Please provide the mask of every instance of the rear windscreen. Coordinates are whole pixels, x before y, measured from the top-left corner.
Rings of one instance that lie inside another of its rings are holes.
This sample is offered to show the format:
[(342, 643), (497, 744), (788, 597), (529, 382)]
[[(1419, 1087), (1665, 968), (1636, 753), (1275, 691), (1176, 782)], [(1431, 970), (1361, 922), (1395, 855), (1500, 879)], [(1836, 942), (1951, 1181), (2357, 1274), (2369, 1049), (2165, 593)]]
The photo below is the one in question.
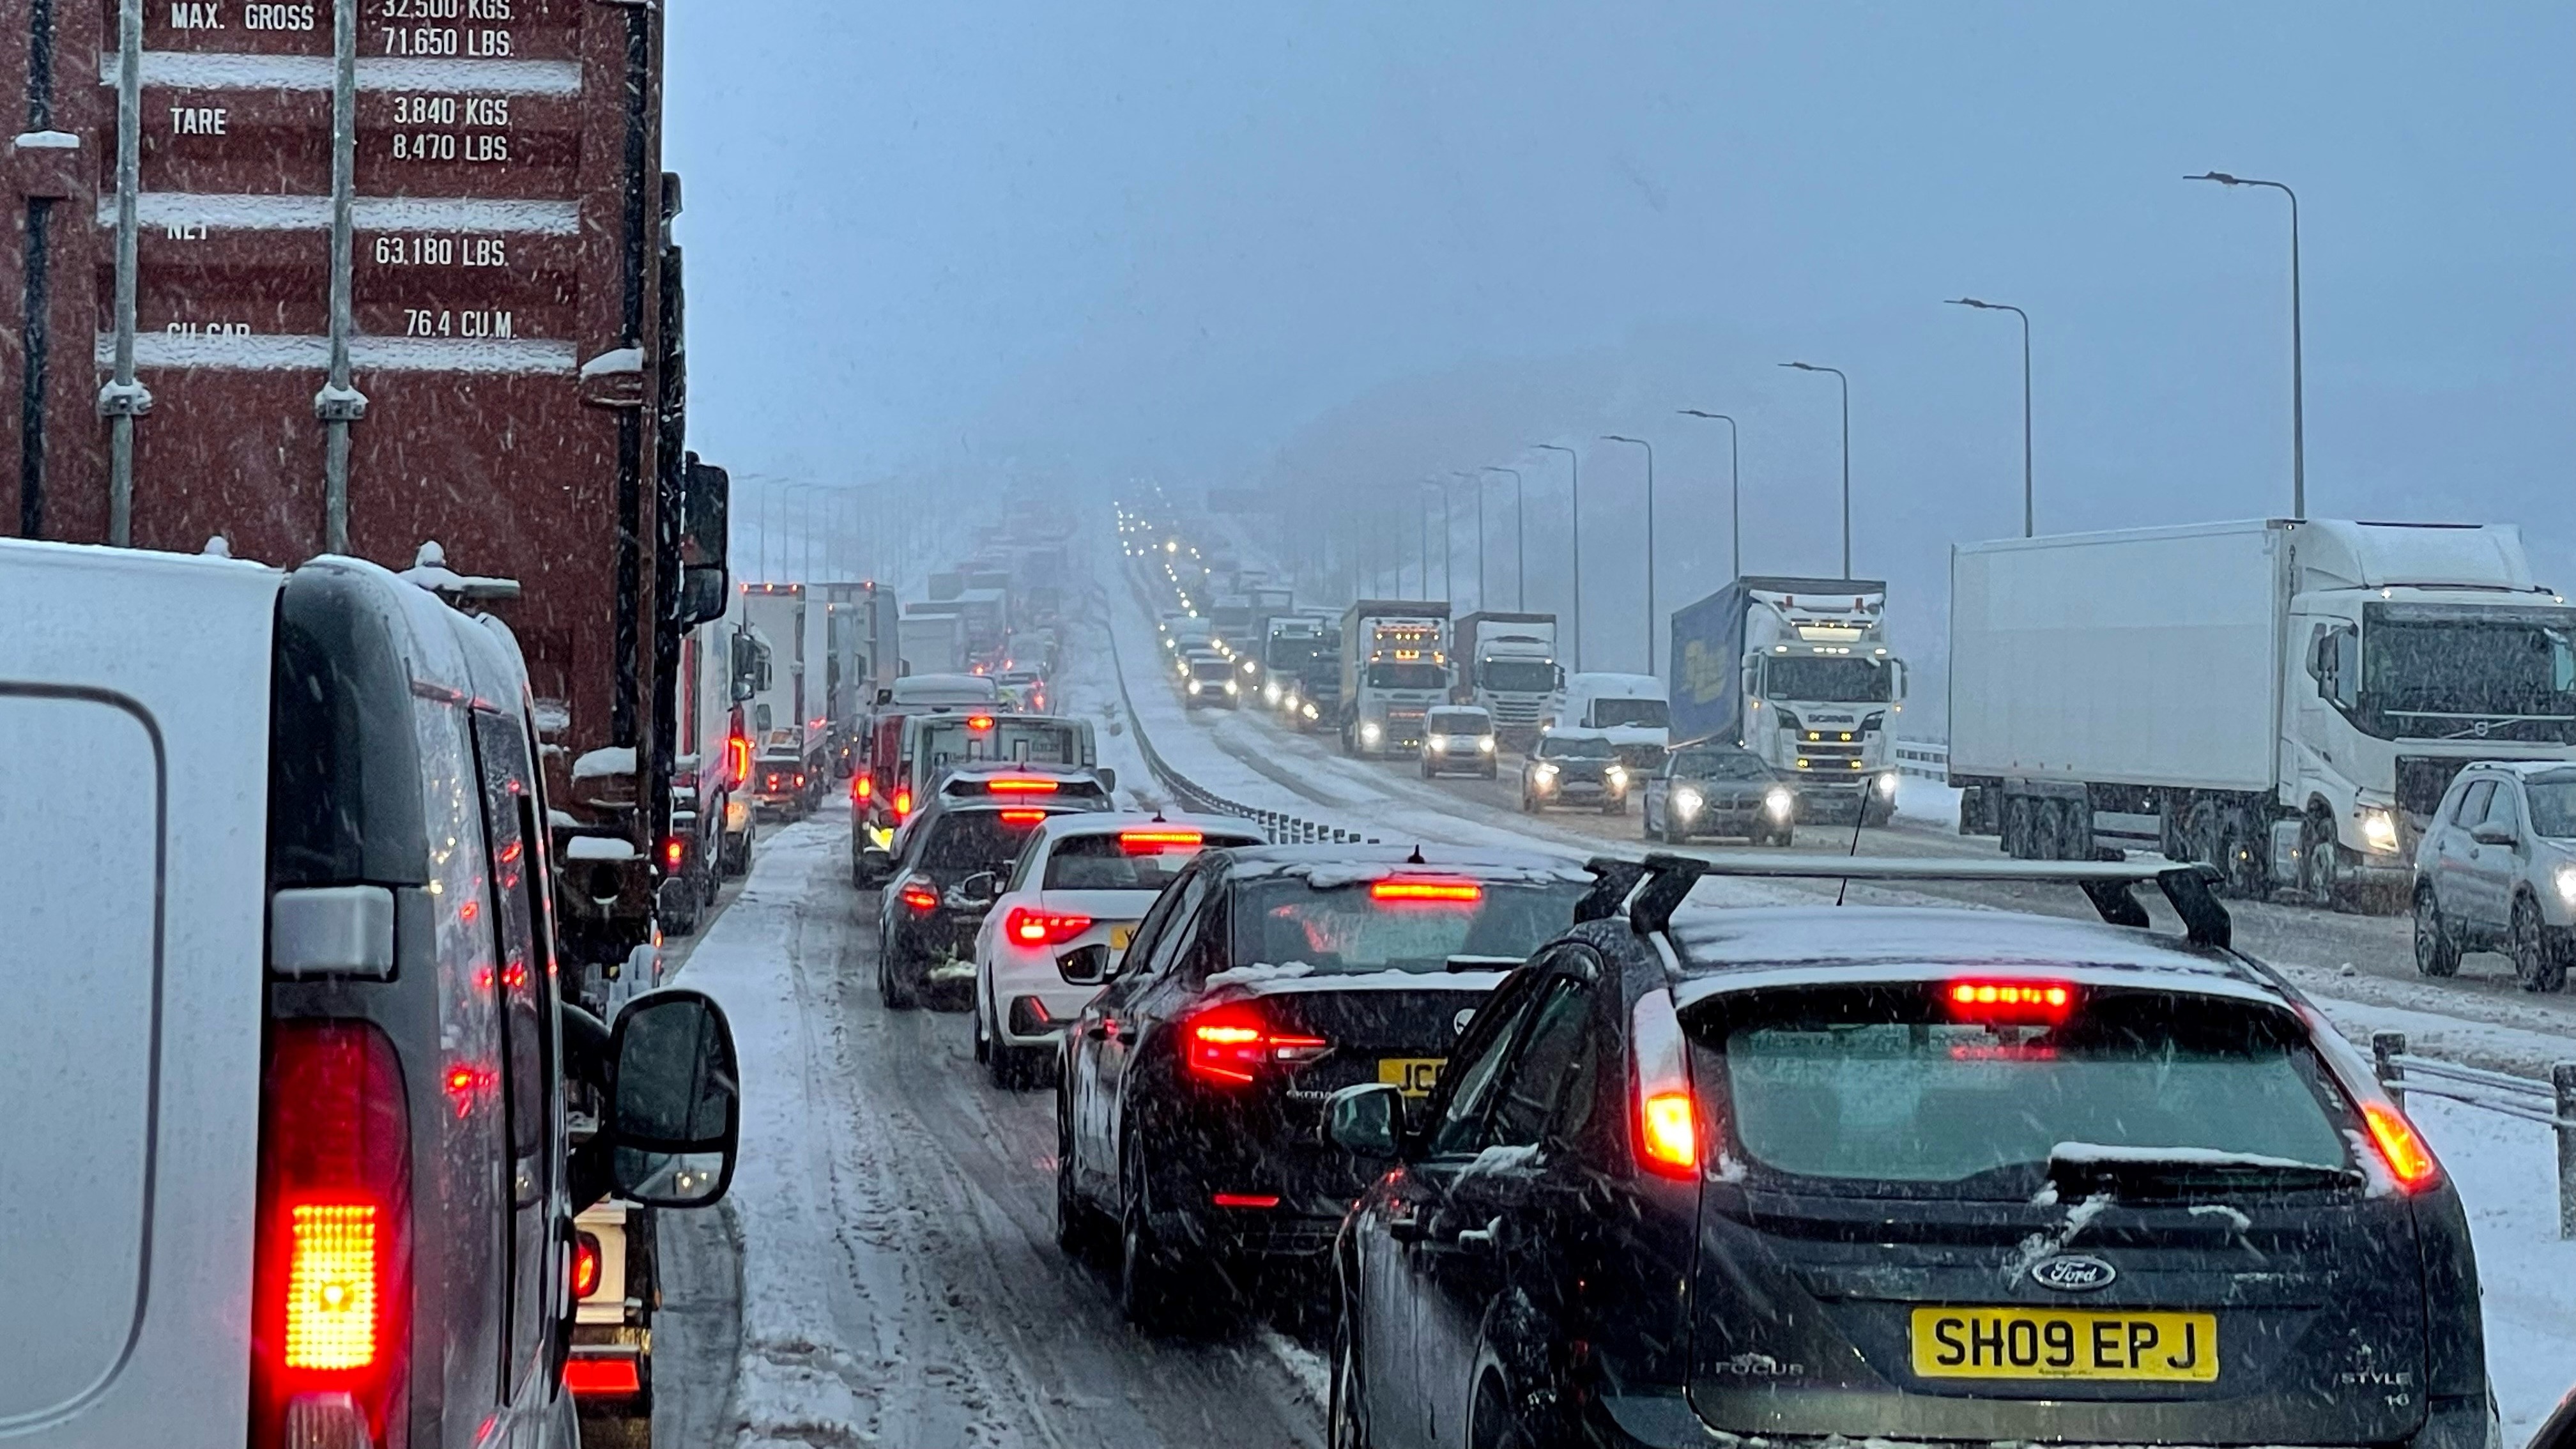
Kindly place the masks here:
[[(921, 727), (919, 749), (932, 768), (969, 761), (992, 760), (1048, 765), (1081, 765), (1079, 728), (1059, 722), (995, 715), (991, 716), (962, 716)], [(971, 722), (977, 718), (988, 721), (979, 729)]]
[(941, 875), (989, 870), (1006, 871), (1018, 858), (1043, 812), (1014, 810), (965, 811), (949, 814), (934, 822), (917, 864)]
[(1690, 1031), (1724, 1076), (1731, 1149), (1754, 1170), (1799, 1179), (1824, 1190), (2025, 1200), (2048, 1181), (2050, 1162), (2148, 1158), (2212, 1172), (2286, 1163), (2341, 1170), (2349, 1163), (2340, 1102), (2294, 1020), (2268, 1007), (2192, 995), (2071, 988), (2069, 1004), (1977, 1020), (1981, 1008), (1951, 1003), (1944, 982), (1754, 993), (1723, 999), (1691, 1017)]
[[(1251, 837), (1207, 836), (1199, 843), (1123, 839), (1120, 834), (1071, 835), (1058, 840), (1049, 853), (1042, 888), (1056, 890), (1163, 890), (1202, 849), (1244, 846), (1262, 843)], [(1180, 832), (1138, 831), (1139, 835)]]
[(1319, 890), (1298, 878), (1247, 881), (1235, 893), (1233, 964), (1304, 962), (1325, 972), (1394, 970), (1440, 973), (1451, 956), (1479, 956), (1520, 960), (1571, 925), (1574, 906), (1590, 887), (1582, 882), (1480, 886), (1475, 900), (1377, 898), (1370, 882)]

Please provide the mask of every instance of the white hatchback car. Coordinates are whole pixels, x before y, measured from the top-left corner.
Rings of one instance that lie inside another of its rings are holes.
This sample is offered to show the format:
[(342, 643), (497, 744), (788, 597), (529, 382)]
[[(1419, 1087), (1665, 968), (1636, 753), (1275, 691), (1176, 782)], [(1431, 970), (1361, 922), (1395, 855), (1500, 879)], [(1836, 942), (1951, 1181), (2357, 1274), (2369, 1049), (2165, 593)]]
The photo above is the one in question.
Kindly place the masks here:
[[(996, 1085), (1010, 1090), (1034, 1084), (1057, 1052), (1059, 1034), (1096, 992), (1126, 946), (1135, 925), (1167, 883), (1203, 849), (1264, 845), (1264, 836), (1242, 821), (1216, 817), (1084, 813), (1056, 816), (1035, 830), (979, 930), (975, 945), (974, 1047)], [(1058, 965), (1059, 958), (1095, 945), (1104, 948), (1104, 959), (1077, 979)]]

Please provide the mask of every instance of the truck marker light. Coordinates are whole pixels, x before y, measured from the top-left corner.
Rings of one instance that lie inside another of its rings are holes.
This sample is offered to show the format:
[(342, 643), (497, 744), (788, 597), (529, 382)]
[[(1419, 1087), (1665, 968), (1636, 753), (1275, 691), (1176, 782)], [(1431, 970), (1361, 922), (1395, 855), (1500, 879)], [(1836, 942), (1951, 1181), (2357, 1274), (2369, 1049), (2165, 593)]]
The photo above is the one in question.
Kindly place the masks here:
[(863, 803), (871, 799), (874, 792), (873, 780), (870, 774), (862, 772), (853, 777), (853, 796), (856, 801)]
[(2372, 1140), (2384, 1164), (2405, 1192), (2418, 1192), (2438, 1184), (2442, 1174), (2438, 1161), (2405, 1116), (2394, 1105), (2377, 1101), (2365, 1101), (2360, 1105)]
[(1370, 894), (1373, 901), (1412, 901), (1458, 903), (1472, 903), (1482, 900), (1483, 886), (1473, 880), (1394, 877), (1371, 882)]
[(2077, 994), (2073, 986), (2065, 982), (1970, 980), (1952, 981), (1941, 990), (1953, 1018), (1964, 1022), (2060, 1024), (2072, 1014)]
[(576, 1396), (611, 1396), (635, 1394), (641, 1392), (640, 1371), (634, 1357), (574, 1357), (565, 1361), (564, 1386)]
[(664, 854), (667, 870), (675, 871), (680, 868), (684, 851), (684, 840), (675, 834), (664, 842)]

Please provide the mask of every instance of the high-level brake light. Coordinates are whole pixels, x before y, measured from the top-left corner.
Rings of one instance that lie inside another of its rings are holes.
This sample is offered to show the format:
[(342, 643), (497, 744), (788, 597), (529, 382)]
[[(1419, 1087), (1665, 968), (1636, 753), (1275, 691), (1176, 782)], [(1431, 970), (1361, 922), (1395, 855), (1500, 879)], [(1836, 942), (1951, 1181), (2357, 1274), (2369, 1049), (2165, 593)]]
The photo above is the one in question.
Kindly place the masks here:
[(1393, 877), (1372, 882), (1370, 889), (1371, 899), (1383, 902), (1424, 902), (1473, 903), (1482, 900), (1483, 886), (1474, 880), (1418, 877)]
[(1056, 945), (1068, 942), (1091, 928), (1093, 917), (1076, 913), (1041, 912), (1024, 906), (1015, 906), (1006, 915), (1004, 929), (1009, 940), (1026, 945)]
[(1118, 838), (1123, 852), (1134, 854), (1156, 853), (1173, 848), (1196, 848), (1204, 845), (1204, 833), (1194, 830), (1133, 830), (1120, 832)]
[(1948, 982), (1941, 991), (1953, 1019), (1973, 1022), (2058, 1024), (2068, 1019), (2078, 996), (2074, 987), (2066, 982), (1967, 979)]
[(1185, 1062), (1192, 1075), (1209, 1082), (1227, 1086), (1251, 1084), (1259, 1067), (1266, 1063), (1294, 1064), (1312, 1059), (1330, 1048), (1323, 1038), (1279, 1032), (1250, 1003), (1236, 1002), (1215, 1007), (1189, 1020), (1185, 1043)]
[(1025, 827), (1043, 822), (1047, 817), (1048, 812), (1038, 809), (1006, 809), (999, 812), (1000, 819), (1006, 824)]
[(988, 793), (1016, 795), (1056, 794), (1061, 788), (1061, 781), (1038, 777), (998, 776), (987, 781)]

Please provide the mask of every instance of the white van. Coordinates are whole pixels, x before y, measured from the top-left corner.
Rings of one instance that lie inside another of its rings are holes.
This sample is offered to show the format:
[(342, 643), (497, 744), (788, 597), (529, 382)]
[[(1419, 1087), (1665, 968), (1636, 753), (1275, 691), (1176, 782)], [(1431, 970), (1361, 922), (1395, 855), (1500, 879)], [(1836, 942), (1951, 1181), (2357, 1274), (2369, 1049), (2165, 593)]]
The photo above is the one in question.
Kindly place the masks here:
[[(638, 996), (608, 1029), (557, 994), (543, 796), (523, 665), (508, 634), (367, 563), (325, 558), (288, 572), (232, 561), (0, 539), (0, 759), (79, 764), (76, 800), (53, 768), (0, 772), (0, 993), (23, 1024), (11, 1047), (12, 1101), (0, 1128), (0, 1416), (12, 1449), (101, 1446), (577, 1444), (573, 1400), (564, 1384), (575, 1213), (608, 1193), (672, 1208), (713, 1202), (729, 1181), (739, 1116), (730, 1032), (713, 1002), (683, 989)], [(576, 1152), (567, 1141), (567, 1091), (603, 1104), (601, 1132)]]
[(1567, 675), (1562, 703), (1550, 728), (1558, 736), (1601, 738), (1611, 744), (1621, 763), (1633, 773), (1660, 769), (1669, 746), (1669, 709), (1666, 685), (1654, 675), (1594, 672)]

